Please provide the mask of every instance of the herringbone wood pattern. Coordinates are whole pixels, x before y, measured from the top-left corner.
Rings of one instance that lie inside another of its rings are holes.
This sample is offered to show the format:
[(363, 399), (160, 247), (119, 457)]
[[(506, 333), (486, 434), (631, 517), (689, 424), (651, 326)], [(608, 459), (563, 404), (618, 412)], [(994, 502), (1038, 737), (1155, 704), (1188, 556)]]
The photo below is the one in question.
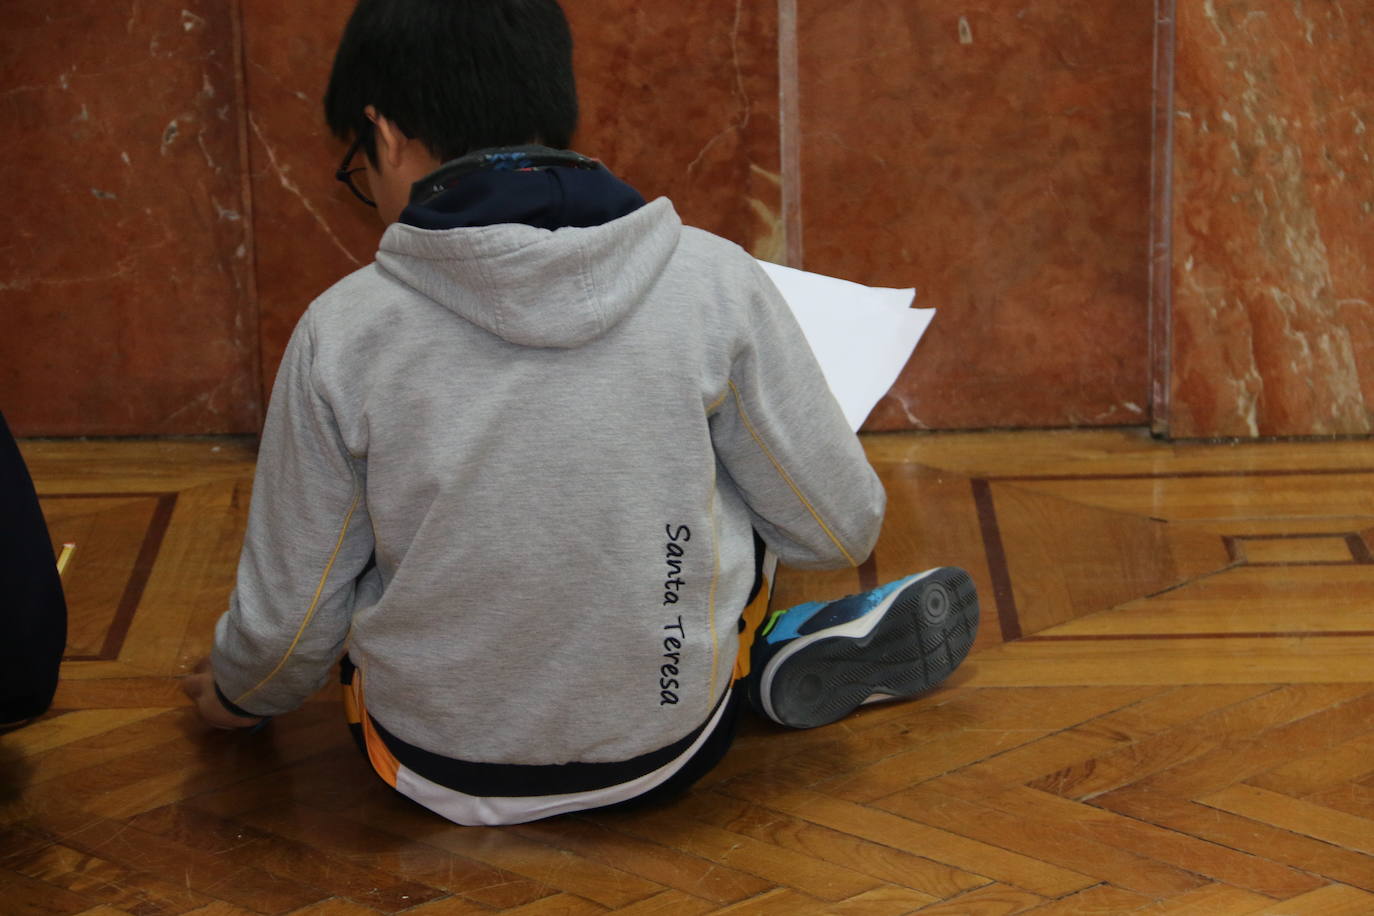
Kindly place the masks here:
[(1366, 533), (1374, 527), (1374, 445), (1354, 443), (1171, 447), (1128, 433), (873, 436), (866, 443), (891, 495), (888, 521), (874, 560), (856, 572), (780, 575), (774, 604), (835, 596), (933, 564), (960, 564), (972, 571), (983, 597), (984, 623), (975, 654), (946, 686), (913, 702), (873, 706), (830, 728), (791, 733), (751, 720), (721, 767), (683, 800), (654, 810), (575, 817), (498, 830), (455, 827), (389, 793), (352, 748), (331, 691), (255, 736), (206, 732), (194, 719), (174, 680), (204, 652), (230, 585), (251, 482), (252, 455), (242, 442), (28, 443), (25, 448), (56, 540), (78, 543), (65, 577), (72, 606), (72, 639), (55, 710), (40, 722), (0, 739), (0, 913), (105, 916), (294, 914), (661, 913), (1374, 914), (1374, 562)]

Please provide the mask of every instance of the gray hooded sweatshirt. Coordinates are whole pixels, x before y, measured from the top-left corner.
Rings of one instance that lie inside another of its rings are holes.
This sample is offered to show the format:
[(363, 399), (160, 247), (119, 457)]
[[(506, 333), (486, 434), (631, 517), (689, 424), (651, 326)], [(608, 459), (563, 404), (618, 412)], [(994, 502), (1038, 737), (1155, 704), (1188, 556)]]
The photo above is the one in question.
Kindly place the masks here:
[[(232, 703), (259, 716), (287, 712), (320, 688), (345, 647), (366, 678), (367, 712), (392, 735), (429, 752), (475, 764), (593, 764), (628, 760), (671, 745), (704, 724), (729, 685), (738, 642), (737, 622), (754, 579), (753, 528), (788, 566), (832, 567), (863, 562), (877, 538), (885, 496), (786, 304), (752, 258), (732, 243), (682, 224), (668, 200), (660, 199), (605, 225), (551, 231), (518, 224), (430, 231), (398, 223), (386, 230), (375, 262), (342, 279), (309, 307), (292, 336), (276, 380), (262, 441), (246, 538), (229, 611), (219, 621), (212, 666), (217, 685)], [(667, 670), (667, 636), (681, 644)]]

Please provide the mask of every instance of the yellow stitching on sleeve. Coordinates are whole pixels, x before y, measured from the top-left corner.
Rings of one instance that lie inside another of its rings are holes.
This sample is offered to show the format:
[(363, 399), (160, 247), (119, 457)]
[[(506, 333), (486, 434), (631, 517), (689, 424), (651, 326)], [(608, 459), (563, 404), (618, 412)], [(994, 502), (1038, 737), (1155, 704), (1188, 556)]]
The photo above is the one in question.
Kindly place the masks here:
[(727, 390), (717, 399), (706, 407), (706, 411), (708, 414), (718, 408), (729, 396), (730, 392)]
[(741, 420), (752, 437), (780, 475), (825, 533), (840, 551), (851, 566), (859, 565), (838, 538), (767, 447), (749, 419), (743, 404), (741, 394), (733, 381), (728, 381), (729, 386), (734, 395)]
[(354, 477), (354, 498), (342, 524), (338, 539), (322, 574), (307, 612), (293, 640), (274, 669), (257, 684), (234, 701), (234, 705), (239, 705), (244, 700), (256, 692), (275, 677), (290, 657), (311, 621), (320, 601), (326, 582), (341, 549), (352, 518), (363, 494)]

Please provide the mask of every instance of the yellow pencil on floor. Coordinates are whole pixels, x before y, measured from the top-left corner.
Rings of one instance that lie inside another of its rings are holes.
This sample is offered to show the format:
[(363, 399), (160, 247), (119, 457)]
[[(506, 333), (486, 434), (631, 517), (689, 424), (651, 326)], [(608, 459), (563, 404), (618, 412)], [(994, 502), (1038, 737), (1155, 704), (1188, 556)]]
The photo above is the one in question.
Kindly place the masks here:
[(60, 554), (57, 560), (57, 569), (59, 576), (63, 575), (73, 553), (76, 547), (75, 542), (69, 542), (63, 544)]

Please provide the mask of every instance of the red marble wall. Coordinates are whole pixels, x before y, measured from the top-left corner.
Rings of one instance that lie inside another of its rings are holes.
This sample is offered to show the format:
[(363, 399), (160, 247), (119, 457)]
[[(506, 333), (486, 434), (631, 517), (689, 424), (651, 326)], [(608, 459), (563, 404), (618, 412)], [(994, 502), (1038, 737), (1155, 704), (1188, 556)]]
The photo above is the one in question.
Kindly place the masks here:
[(715, 232), (772, 261), (783, 260), (778, 102), (779, 93), (777, 11), (775, 3), (720, 0), (674, 3), (663, 0), (562, 0), (573, 30), (582, 115), (575, 147), (600, 159), (649, 198), (669, 196), (687, 223)]
[(252, 197), (262, 383), (264, 392), (270, 393), (278, 364), (294, 326), (311, 301), (341, 277), (371, 261), (383, 228), (372, 210), (359, 203), (333, 176), (346, 147), (333, 138), (324, 123), (322, 104), (335, 49), (353, 4), (326, 0), (243, 0), (243, 51), (247, 104), (247, 129)]
[(6, 209), (0, 256), (0, 406), (20, 435), (246, 432), (257, 426), (256, 330), (247, 293), (250, 273), (238, 129), (240, 106), (234, 52), (232, 6), (216, 0), (68, 0), (8, 0), (0, 33), (0, 196)]
[[(216, 433), (254, 431), (287, 337), (306, 305), (337, 278), (370, 260), (382, 227), (332, 177), (342, 147), (324, 128), (320, 104), (334, 49), (351, 6), (327, 0), (161, 3), (89, 2), (64, 5), (18, 0), (7, 5), (0, 106), (12, 126), (1, 139), (9, 166), (0, 175), (13, 226), (0, 249), (0, 405), (21, 435)], [(689, 221), (732, 238), (764, 257), (781, 251), (775, 11), (771, 7), (712, 0), (683, 8), (625, 0), (569, 0), (584, 107), (577, 147), (602, 158), (649, 196), (671, 195)]]
[[(572, 31), (583, 115), (575, 147), (602, 160), (649, 197), (669, 195), (688, 221), (726, 236), (764, 256), (777, 256), (781, 246), (775, 12), (770, 6), (715, 0), (683, 6), (627, 0), (565, 0)], [(332, 176), (344, 148), (326, 131), (320, 105), (336, 45), (352, 5), (325, 0), (299, 0), (288, 5), (266, 0), (244, 0), (244, 28), (263, 376), (268, 390), (292, 327), (311, 300), (341, 276), (371, 260), (382, 226)]]
[[(649, 196), (668, 195), (690, 222), (731, 238), (764, 258), (787, 260), (778, 92), (783, 88), (801, 100), (791, 138), (800, 167), (794, 174), (791, 253), (809, 268), (872, 283), (919, 286), (922, 303), (940, 307), (939, 320), (894, 392), (876, 413), (871, 428), (1091, 425), (1145, 422), (1148, 402), (1146, 312), (1152, 7), (1145, 0), (1109, 6), (1038, 3), (1012, 14), (990, 0), (950, 13), (892, 0), (837, 5), (801, 0), (795, 9), (797, 66), (779, 75), (779, 7), (720, 0), (684, 5), (628, 0), (568, 0), (584, 110), (577, 148), (600, 157)], [(292, 324), (311, 298), (336, 278), (369, 258), (378, 229), (328, 174), (336, 149), (319, 120), (318, 100), (345, 11), (323, 0), (284, 4), (244, 0), (264, 379), (269, 383)]]
[[(584, 101), (578, 148), (598, 156), (650, 196), (670, 195), (689, 221), (736, 240), (758, 255), (865, 282), (919, 287), (918, 302), (941, 310), (932, 331), (869, 425), (874, 429), (1147, 424), (1184, 436), (1369, 432), (1373, 386), (1370, 255), (1374, 252), (1374, 170), (1370, 169), (1373, 69), (1360, 55), (1374, 24), (1374, 7), (1346, 0), (1317, 4), (1184, 0), (1179, 7), (1174, 162), (1172, 306), (1157, 324), (1173, 371), (1159, 373), (1152, 417), (1149, 317), (1153, 0), (1030, 0), (1016, 5), (970, 0), (958, 7), (885, 0), (667, 3), (663, 0), (568, 0)], [(0, 184), (11, 213), (0, 247), (0, 407), (25, 435), (252, 432), (286, 338), (304, 307), (337, 278), (371, 259), (381, 227), (331, 176), (342, 148), (323, 127), (319, 102), (349, 4), (323, 0), (9, 2), (0, 39), (0, 112), (8, 117)]]
[(939, 308), (935, 322), (899, 382), (868, 423), (874, 429), (1144, 424), (1149, 420), (1148, 287), (1153, 15), (1152, 0), (1042, 0), (1013, 4), (990, 0), (945, 4), (882, 0), (797, 0), (802, 250), (806, 268), (877, 285), (918, 287), (917, 305)]
[(1373, 5), (1362, 0), (1275, 3), (1258, 0), (1180, 0), (1174, 122), (1174, 205), (1172, 389), (1167, 428), (1173, 436), (1274, 436), (1370, 433), (1374, 428), (1374, 123)]

